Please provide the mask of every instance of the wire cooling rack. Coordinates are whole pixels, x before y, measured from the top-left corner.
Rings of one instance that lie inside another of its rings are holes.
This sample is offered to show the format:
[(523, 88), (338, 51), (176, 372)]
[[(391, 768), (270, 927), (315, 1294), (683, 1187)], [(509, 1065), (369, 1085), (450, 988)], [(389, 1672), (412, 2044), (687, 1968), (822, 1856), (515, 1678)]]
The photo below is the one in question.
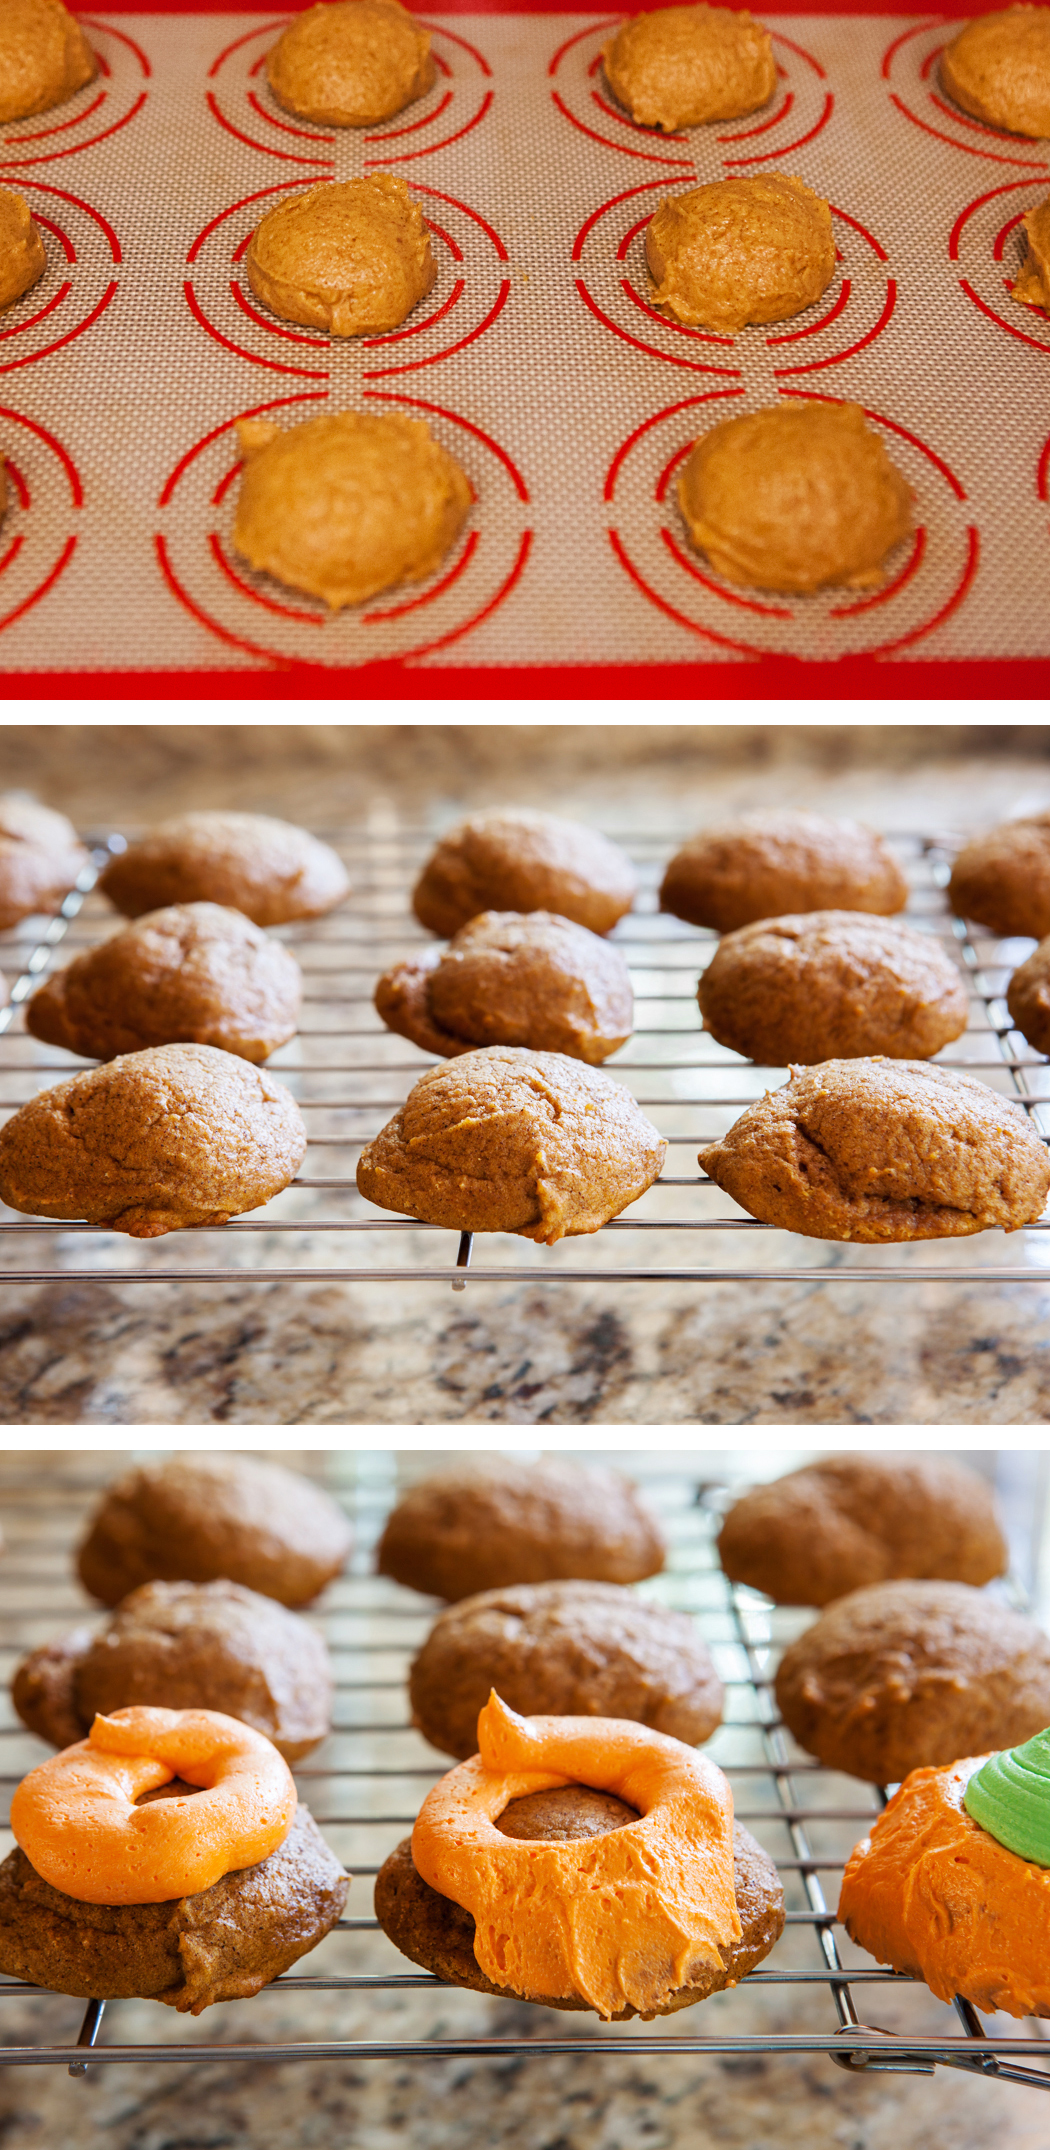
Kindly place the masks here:
[[(12, 1980), (0, 1981), (0, 2000), (31, 2015), (38, 2030), (45, 2010), (69, 2012), (67, 2038), (48, 2043), (42, 2034), (0, 2044), (0, 2064), (88, 2066), (136, 2061), (498, 2058), (566, 2054), (824, 2054), (849, 2069), (927, 2074), (940, 2064), (1050, 2089), (1039, 2024), (994, 2017), (986, 2027), (968, 2003), (943, 2008), (921, 1983), (877, 1968), (837, 1927), (834, 1910), (842, 1864), (885, 1800), (874, 1788), (826, 1771), (797, 1748), (777, 1716), (771, 1682), (779, 1649), (812, 1615), (774, 1609), (756, 1593), (729, 1585), (718, 1567), (712, 1542), (726, 1488), (698, 1484), (679, 1458), (649, 1466), (642, 1487), (670, 1542), (668, 1566), (642, 1593), (694, 1615), (726, 1685), (725, 1721), (708, 1746), (733, 1783), (736, 1813), (778, 1862), (788, 1910), (784, 1935), (764, 1964), (731, 1992), (653, 2025), (607, 2025), (495, 1998), (483, 2000), (410, 1967), (365, 1911), (372, 1876), (412, 1823), (428, 1787), (449, 1767), (407, 1722), (405, 1675), (438, 1606), (371, 1572), (374, 1541), (397, 1491), (395, 1457), (369, 1452), (296, 1459), (341, 1499), (355, 1524), (358, 1547), (351, 1570), (327, 1591), (313, 1615), (326, 1632), (336, 1675), (335, 1730), (296, 1773), (301, 1795), (353, 1877), (349, 1915), (303, 1964), (254, 1999), (208, 2010), (200, 2026), (150, 2003), (153, 2037), (123, 2037), (129, 2014), (141, 2021), (143, 2003), (114, 2001), (84, 2005)], [(0, 1564), (0, 1666), (5, 1687), (23, 1652), (84, 1617), (85, 1601), (73, 1578), (71, 1553), (114, 1458), (9, 1457), (0, 1459), (6, 1552)], [(49, 1750), (18, 1725), (5, 1693), (0, 1734), (4, 1794)], [(888, 2008), (897, 2020), (888, 2028), (870, 2020)], [(351, 2012), (369, 2035), (346, 2035)]]
[[(47, 1228), (0, 1210), (0, 1278), (13, 1282), (113, 1280), (433, 1282), (461, 1290), (470, 1284), (551, 1281), (795, 1281), (802, 1270), (826, 1281), (1038, 1281), (1050, 1256), (1050, 1220), (1019, 1233), (894, 1247), (853, 1247), (801, 1239), (750, 1219), (696, 1169), (697, 1146), (725, 1132), (743, 1106), (786, 1077), (784, 1071), (755, 1066), (716, 1044), (701, 1028), (695, 986), (717, 937), (658, 912), (659, 878), (676, 839), (619, 836), (636, 859), (642, 886), (634, 911), (614, 929), (631, 969), (636, 999), (635, 1034), (606, 1067), (629, 1086), (669, 1144), (667, 1168), (653, 1189), (596, 1235), (542, 1249), (511, 1235), (459, 1235), (377, 1210), (357, 1194), (356, 1160), (432, 1059), (384, 1028), (372, 1007), (372, 987), (385, 966), (432, 942), (411, 917), (409, 893), (435, 835), (391, 826), (329, 836), (345, 858), (353, 886), (348, 902), (328, 918), (278, 930), (303, 967), (305, 991), (301, 1030), (268, 1064), (301, 1103), (310, 1139), (304, 1170), (291, 1186), (253, 1216), (144, 1243), (85, 1224)], [(1002, 996), (1011, 971), (1032, 947), (1031, 941), (995, 941), (951, 916), (944, 895), (953, 844), (943, 835), (903, 835), (891, 840), (911, 883), (908, 920), (950, 947), (971, 992), (968, 1029), (937, 1058), (1020, 1100), (1044, 1140), (1050, 1132), (1050, 1067), (1011, 1026)], [(91, 864), (43, 934), (34, 921), (0, 939), (0, 968), (15, 982), (0, 1021), (0, 1110), (8, 1111), (84, 1063), (33, 1041), (24, 1030), (24, 1003), (50, 966), (103, 937), (119, 920), (92, 887), (109, 851), (123, 848), (123, 837), (99, 840)], [(376, 1267), (375, 1251), (388, 1248), (395, 1259)]]

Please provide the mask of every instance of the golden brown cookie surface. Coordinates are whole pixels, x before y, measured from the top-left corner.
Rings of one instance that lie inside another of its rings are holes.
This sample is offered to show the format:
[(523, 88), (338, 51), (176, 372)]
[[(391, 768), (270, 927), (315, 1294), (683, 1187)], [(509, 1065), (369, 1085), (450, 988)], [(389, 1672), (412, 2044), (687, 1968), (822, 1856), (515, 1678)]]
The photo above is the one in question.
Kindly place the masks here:
[(665, 871), (660, 892), (661, 908), (693, 924), (725, 933), (755, 921), (795, 913), (839, 909), (883, 915), (899, 912), (907, 902), (907, 883), (882, 837), (859, 822), (790, 809), (768, 809), (738, 816), (705, 829), (676, 852)]
[(193, 1455), (136, 1468), (115, 1481), (103, 1495), (78, 1554), (78, 1572), (86, 1590), (107, 1605), (117, 1606), (131, 1591), (154, 1579), (199, 1582), (228, 1579), (294, 1608), (308, 1603), (341, 1571), (352, 1547), (352, 1535), (344, 1513), (324, 1491), (299, 1474), (255, 1459)]
[(969, 998), (959, 969), (938, 941), (895, 921), (842, 910), (823, 910), (756, 921), (724, 937), (701, 977), (697, 994), (706, 1029), (722, 1044), (768, 1067), (874, 1055), (905, 1059), (930, 1057), (966, 1028)]
[(327, 845), (293, 824), (267, 816), (222, 810), (190, 812), (163, 821), (109, 863), (98, 886), (119, 911), (132, 918), (174, 904), (205, 902), (232, 907), (263, 927), (323, 915), (346, 897), (350, 883), (338, 855)]
[(325, 183), (293, 195), (268, 212), (255, 230), (245, 263), (249, 283), (256, 296), (278, 317), (348, 337), (397, 329), (435, 282), (436, 269), (422, 212), (402, 179), (381, 172), (343, 183)]
[(394, 116), (431, 87), (436, 76), (430, 53), (430, 36), (397, 0), (323, 0), (294, 17), (266, 59), (266, 75), (273, 94), (283, 109), (314, 122), (354, 127), (374, 124)]
[(646, 234), (646, 258), (654, 283), (653, 304), (684, 324), (733, 333), (748, 324), (773, 323), (794, 317), (822, 295), (835, 271), (835, 249), (829, 205), (800, 180), (774, 173), (717, 181), (661, 202)]
[(1025, 238), (1025, 255), (1011, 294), (1015, 300), (1050, 315), (1050, 195), (1046, 200), (1025, 214), (1022, 221)]
[(769, 33), (747, 11), (703, 5), (669, 7), (636, 16), (620, 28), (603, 50), (605, 77), (614, 95), (638, 123), (668, 131), (746, 115), (766, 104), (776, 88), (776, 72)]
[(1050, 1053), (1050, 938), (1042, 940), (1033, 953), (1011, 976), (1007, 993), (1007, 1005), (1011, 1018), (1028, 1042), (1041, 1052)]
[[(5, 929), (29, 914), (55, 912), (90, 858), (66, 817), (17, 794), (0, 794), (0, 929)], [(0, 493), (0, 507), (5, 496)]]
[(966, 25), (942, 53), (939, 78), (948, 94), (961, 109), (987, 124), (1031, 139), (1050, 135), (1050, 7), (1021, 4), (979, 17)]
[(23, 196), (0, 187), (0, 311), (10, 306), (36, 283), (46, 268), (47, 256), (40, 233)]
[(420, 875), (411, 898), (415, 915), (430, 932), (450, 937), (479, 913), (487, 911), (551, 912), (605, 935), (632, 906), (638, 879), (626, 854), (596, 830), (540, 811), (518, 810), (472, 816), (442, 837)]
[(867, 588), (882, 582), (886, 557), (913, 528), (911, 491), (858, 405), (814, 403), (776, 405), (719, 423), (697, 442), (678, 483), (678, 497), (691, 544), (730, 582), (773, 591), (808, 593), (827, 586)]
[(616, 1472), (553, 1459), (533, 1464), (505, 1458), (487, 1468), (455, 1469), (424, 1478), (403, 1495), (387, 1521), (377, 1553), (378, 1570), (411, 1588), (454, 1601), (494, 1588), (564, 1579), (633, 1583), (662, 1569), (665, 1549), (659, 1530), (631, 1482)]
[(78, 23), (59, 0), (0, 0), (0, 122), (15, 120), (47, 112), (95, 78), (98, 65)]
[(525, 914), (485, 911), (460, 928), (442, 957), (430, 951), (393, 967), (379, 979), (374, 1003), (387, 1026), (427, 1049), (450, 1057), (489, 1043), (526, 1046), (537, 1051), (559, 1052), (598, 1065), (629, 1038), (633, 1024), (633, 998), (626, 964), (619, 949), (576, 923), (543, 910)]
[(1000, 824), (967, 843), (955, 858), (949, 884), (949, 901), (957, 915), (972, 919), (999, 935), (1031, 935), (1039, 939), (1050, 933), (1050, 814)]

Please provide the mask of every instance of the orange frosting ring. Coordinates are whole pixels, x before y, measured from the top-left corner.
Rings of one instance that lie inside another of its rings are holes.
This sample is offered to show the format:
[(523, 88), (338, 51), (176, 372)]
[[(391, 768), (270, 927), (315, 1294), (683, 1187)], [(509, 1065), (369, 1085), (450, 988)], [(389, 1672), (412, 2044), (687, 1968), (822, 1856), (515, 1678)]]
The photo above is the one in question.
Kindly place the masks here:
[[(222, 1712), (135, 1706), (95, 1718), (89, 1737), (60, 1752), (27, 1775), (13, 1795), (10, 1824), (15, 1838), (36, 1872), (54, 1887), (77, 1901), (109, 1905), (163, 1902), (199, 1893), (233, 1871), (259, 1864), (285, 1840), (294, 1819), (298, 1795), (288, 1766), (267, 1737)], [(138, 1797), (178, 1777), (200, 1788), (197, 1796), (134, 1805)]]
[[(722, 1771), (697, 1751), (634, 1721), (580, 1717), (518, 1717), (493, 1692), (478, 1721), (480, 1754), (450, 1771), (426, 1797), (412, 1833), (412, 1858), (424, 1881), (474, 1915), (476, 1961), (492, 1982), (532, 1998), (582, 1997), (606, 2019), (628, 2006), (648, 2014), (711, 1965), (722, 1966), (721, 1947), (740, 1936), (733, 1877), (733, 1796)], [(577, 1782), (614, 1794), (639, 1811), (639, 1820), (596, 1839), (550, 1842), (507, 1838), (494, 1825), (511, 1800)]]
[(957, 1993), (987, 2012), (1004, 2011), (1014, 2016), (1050, 2016), (1050, 1872), (1005, 1848), (965, 1811), (962, 1801), (967, 1782), (989, 1757), (982, 1756), (912, 1771), (846, 1865), (838, 1911), (853, 1939), (882, 1963), (921, 1976), (940, 2000), (949, 2002)]

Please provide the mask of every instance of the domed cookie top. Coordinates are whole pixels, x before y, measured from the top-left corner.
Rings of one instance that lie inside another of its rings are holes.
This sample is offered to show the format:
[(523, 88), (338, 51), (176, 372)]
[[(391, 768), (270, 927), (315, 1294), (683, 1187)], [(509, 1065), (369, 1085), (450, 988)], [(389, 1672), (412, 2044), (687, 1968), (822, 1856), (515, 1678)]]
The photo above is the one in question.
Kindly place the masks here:
[(1050, 937), (1041, 941), (1031, 956), (1011, 976), (1007, 992), (1007, 1005), (1011, 1018), (1028, 1042), (1041, 1052), (1050, 1053)]
[(969, 841), (956, 856), (949, 883), (949, 901), (957, 915), (968, 917), (999, 935), (1031, 935), (1039, 939), (1050, 934), (1050, 813), (998, 825)]
[[(24, 197), (5, 188), (0, 188), (0, 311), (10, 306), (37, 282), (47, 266), (46, 253), (39, 230)], [(0, 0), (0, 21), (2, 21), (2, 0)]]
[(416, 917), (432, 932), (449, 937), (481, 911), (549, 911), (605, 935), (630, 908), (637, 890), (637, 875), (625, 853), (594, 829), (541, 812), (519, 809), (470, 817), (441, 838), (415, 885), (412, 902)]
[(732, 334), (750, 323), (767, 324), (791, 318), (819, 299), (835, 272), (835, 246), (828, 204), (799, 179), (772, 173), (716, 181), (662, 201), (648, 226), (644, 249), (654, 284), (653, 304), (684, 324)]
[(553, 1459), (531, 1465), (504, 1458), (490, 1466), (449, 1470), (420, 1480), (403, 1495), (386, 1522), (377, 1553), (378, 1571), (420, 1591), (453, 1601), (513, 1584), (575, 1578), (627, 1584), (660, 1571), (666, 1553), (661, 1533), (630, 1481), (616, 1472)]
[(940, 81), (948, 94), (960, 108), (988, 125), (1031, 138), (1050, 136), (1050, 7), (1021, 4), (984, 15), (967, 24), (945, 49), (940, 62)]
[(1020, 271), (1011, 292), (1013, 298), (1050, 316), (1050, 195), (1045, 200), (1024, 214), (1022, 221), (1025, 244), (1025, 252)]
[(101, 1059), (171, 1042), (193, 1042), (214, 1047), (258, 1063), (296, 1033), (302, 977), (291, 951), (269, 937), (240, 911), (210, 903), (190, 903), (148, 913), (104, 943), (81, 954), (42, 985), (27, 1004), (26, 1027), (37, 1038), (70, 1051)]
[(116, 908), (130, 918), (173, 904), (207, 902), (236, 908), (262, 927), (325, 914), (349, 894), (349, 881), (337, 853), (306, 831), (269, 816), (220, 810), (185, 813), (161, 822), (107, 865), (98, 885)]
[(244, 266), (253, 292), (278, 318), (320, 328), (340, 336), (366, 335), (397, 329), (435, 282), (436, 269), (422, 212), (402, 179), (382, 172), (341, 183), (323, 183), (283, 199), (263, 217), (252, 238)]
[(627, 1040), (633, 1025), (633, 998), (627, 966), (619, 948), (569, 920), (545, 911), (527, 913), (486, 911), (458, 930), (444, 955), (431, 950), (394, 966), (379, 979), (375, 991), (375, 1007), (388, 1027), (430, 1051), (451, 1057), (488, 1043), (526, 1046), (534, 1050), (560, 1052), (596, 1065)]
[(867, 1055), (913, 1058), (930, 1057), (967, 1028), (968, 997), (960, 971), (939, 942), (898, 922), (851, 911), (827, 910), (754, 921), (723, 938), (699, 981), (698, 998), (706, 1029), (723, 1045), (769, 1067)]
[(747, 11), (701, 5), (669, 7), (635, 16), (622, 26), (603, 50), (604, 75), (614, 95), (638, 123), (667, 131), (745, 116), (767, 103), (776, 87), (776, 71), (769, 34)]
[(77, 22), (60, 0), (0, 0), (0, 123), (46, 113), (95, 78), (98, 64)]
[(4, 930), (27, 915), (55, 912), (90, 858), (66, 817), (16, 793), (0, 794), (0, 930)]
[(674, 855), (664, 873), (660, 894), (661, 908), (694, 924), (725, 933), (753, 922), (793, 913), (838, 909), (886, 915), (901, 910), (907, 900), (907, 883), (882, 838), (857, 821), (831, 818), (801, 810), (775, 809), (745, 814), (702, 830)]
[(78, 1572), (86, 1590), (107, 1605), (116, 1605), (139, 1585), (156, 1579), (201, 1582), (227, 1578), (294, 1608), (308, 1603), (342, 1570), (352, 1548), (352, 1533), (344, 1513), (323, 1490), (298, 1473), (251, 1458), (224, 1459), (196, 1454), (136, 1468), (112, 1483), (98, 1505), (78, 1554)]
[(313, 122), (354, 127), (378, 123), (395, 115), (432, 87), (436, 74), (430, 54), (430, 35), (397, 0), (323, 0), (293, 18), (267, 57), (266, 76), (275, 98), (285, 110)]

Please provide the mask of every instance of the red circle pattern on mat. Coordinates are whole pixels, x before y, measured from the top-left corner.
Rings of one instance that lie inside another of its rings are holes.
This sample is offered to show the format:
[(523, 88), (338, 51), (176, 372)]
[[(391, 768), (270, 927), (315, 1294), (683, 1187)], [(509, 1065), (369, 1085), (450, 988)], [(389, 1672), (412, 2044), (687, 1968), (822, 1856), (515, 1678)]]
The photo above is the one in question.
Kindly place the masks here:
[(495, 229), (475, 209), (415, 178), (410, 183), (429, 223), (438, 274), (435, 286), (399, 330), (368, 338), (343, 339), (278, 320), (254, 295), (243, 267), (251, 236), (261, 217), (284, 195), (317, 183), (316, 175), (300, 179), (284, 179), (256, 191), (219, 212), (196, 237), (187, 254), (184, 295), (195, 320), (220, 346), (271, 372), (323, 383), (329, 379), (330, 348), (351, 345), (365, 353), (364, 382), (423, 371), (477, 340), (497, 321), (510, 294), (507, 250)]
[(397, 168), (410, 184), (415, 164), (475, 129), (485, 118), (493, 104), (492, 71), (482, 53), (466, 39), (435, 24), (428, 24), (437, 79), (431, 90), (390, 121), (369, 130), (339, 129), (299, 120), (282, 109), (270, 92), (265, 75), (265, 59), (290, 17), (274, 18), (228, 43), (210, 66), (206, 94), (207, 105), (218, 125), (244, 145), (282, 163), (296, 165), (317, 179), (333, 176), (335, 143), (340, 133), (362, 137), (365, 170)]
[(915, 25), (895, 36), (884, 53), (881, 70), (892, 104), (915, 128), (964, 153), (995, 165), (1046, 172), (1050, 170), (1045, 145), (986, 125), (956, 108), (939, 82), (939, 61), (943, 49), (962, 26), (962, 21), (948, 24), (941, 15)]
[[(949, 618), (965, 600), (979, 566), (979, 538), (961, 482), (935, 449), (882, 412), (865, 412), (915, 493), (916, 531), (888, 559), (886, 581), (879, 589), (858, 593), (838, 588), (801, 598), (754, 591), (721, 578), (689, 543), (677, 500), (677, 481), (694, 441), (713, 425), (740, 413), (744, 387), (726, 384), (683, 399), (640, 424), (619, 447), (606, 477), (604, 496), (610, 511), (609, 542), (626, 575), (651, 604), (695, 635), (700, 643), (751, 657), (775, 655), (825, 661), (856, 654), (879, 655), (909, 649)], [(806, 400), (841, 401), (815, 390), (788, 388), (781, 393)]]
[(116, 133), (134, 119), (146, 103), (152, 67), (140, 44), (125, 32), (92, 16), (78, 15), (100, 66), (96, 78), (73, 96), (40, 116), (0, 124), (0, 184), (17, 185), (19, 173), (73, 156)]
[[(381, 410), (394, 407), (423, 420), (469, 475), (476, 504), (455, 547), (427, 582), (400, 586), (334, 616), (325, 605), (252, 570), (233, 549), (231, 538), (239, 466), (233, 418), (192, 444), (172, 471), (159, 497), (161, 520), (154, 539), (158, 565), (169, 590), (186, 611), (228, 647), (284, 667), (305, 663), (346, 667), (422, 656), (460, 642), (508, 600), (525, 570), (532, 539), (528, 486), (514, 459), (501, 444), (472, 421), (433, 402), (397, 390), (364, 389), (365, 400)], [(321, 387), (289, 393), (236, 414), (240, 417), (273, 414), (277, 422), (303, 423), (327, 394)]]
[(961, 211), (950, 235), (949, 258), (958, 267), (960, 287), (978, 311), (1003, 331), (1032, 348), (1050, 353), (1050, 320), (1044, 312), (1011, 298), (1011, 289), (1021, 265), (1023, 238), (1021, 224), (1024, 214), (1046, 199), (1047, 177), (1004, 181), (981, 194)]
[(109, 221), (87, 201), (53, 183), (19, 176), (17, 190), (29, 204), (47, 252), (47, 266), (39, 282), (0, 315), (0, 374), (13, 373), (76, 340), (98, 322), (117, 293), (118, 281), (112, 271), (122, 263), (121, 243)]
[(84, 495), (79, 473), (65, 446), (44, 426), (6, 406), (0, 406), (0, 446), (7, 473), (7, 508), (0, 525), (0, 634), (47, 597), (69, 564), (77, 545), (77, 522)]

